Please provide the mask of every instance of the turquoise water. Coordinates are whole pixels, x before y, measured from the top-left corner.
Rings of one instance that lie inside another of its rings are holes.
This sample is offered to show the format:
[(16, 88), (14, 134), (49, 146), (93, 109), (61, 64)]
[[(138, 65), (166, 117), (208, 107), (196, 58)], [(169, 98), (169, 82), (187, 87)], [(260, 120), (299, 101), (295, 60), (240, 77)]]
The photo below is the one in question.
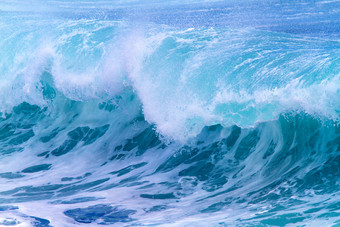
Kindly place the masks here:
[(339, 1), (259, 1), (255, 0), (235, 1), (166, 1), (36, 1), (2, 1), (0, 5), (0, 224), (16, 226), (75, 226), (79, 225), (146, 226), (337, 226), (340, 222), (340, 153), (340, 82)]

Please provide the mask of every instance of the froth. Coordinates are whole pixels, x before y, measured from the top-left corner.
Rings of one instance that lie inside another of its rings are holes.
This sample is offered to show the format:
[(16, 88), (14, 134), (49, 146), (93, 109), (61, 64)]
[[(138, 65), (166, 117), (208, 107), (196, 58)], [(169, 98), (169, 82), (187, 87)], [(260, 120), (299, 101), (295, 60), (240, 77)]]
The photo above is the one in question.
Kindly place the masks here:
[[(282, 37), (274, 33), (250, 30), (204, 29), (189, 29), (184, 31), (159, 25), (135, 26), (129, 24), (84, 19), (75, 21), (62, 21), (55, 29), (42, 23), (38, 34), (32, 27), (23, 39), (27, 41), (28, 37), (39, 37), (39, 41), (25, 49), (24, 45), (15, 47), (16, 53), (7, 55), (13, 56), (11, 68), (1, 80), (1, 112), (24, 101), (34, 104), (45, 105), (40, 85), (42, 73), (47, 72), (51, 75), (54, 88), (69, 99), (83, 101), (91, 99), (106, 100), (111, 98), (126, 89), (132, 89), (138, 95), (146, 120), (155, 125), (159, 133), (168, 138), (183, 141), (198, 134), (205, 125), (218, 124), (229, 126), (235, 124), (245, 127), (252, 127), (258, 122), (276, 119), (281, 113), (290, 111), (305, 112), (311, 115), (339, 120), (339, 77), (337, 73), (338, 52), (336, 48), (329, 53), (329, 42), (320, 40), (311, 40), (287, 36)], [(308, 52), (310, 45), (316, 48)], [(48, 35), (43, 36), (44, 30)]]
[[(151, 39), (146, 39), (145, 44), (152, 53), (144, 56), (142, 67), (135, 70), (132, 78), (133, 84), (142, 102), (145, 116), (148, 121), (156, 125), (158, 131), (163, 135), (172, 139), (183, 141), (198, 134), (205, 125), (221, 124), (227, 127), (235, 124), (244, 127), (252, 127), (261, 122), (277, 119), (280, 114), (288, 112), (304, 112), (318, 118), (329, 118), (335, 121), (339, 121), (339, 75), (332, 71), (332, 64), (337, 61), (337, 51), (328, 55), (323, 54), (324, 43), (318, 41), (312, 45), (318, 45), (320, 55), (310, 58), (311, 53), (307, 51), (296, 52), (292, 47), (298, 45), (304, 48), (308, 48), (312, 41), (290, 37), (280, 41), (284, 45), (279, 45), (275, 34), (259, 33), (251, 34), (251, 31), (223, 31), (217, 35), (215, 30), (196, 31), (191, 29), (184, 32), (171, 32), (158, 36), (157, 42)], [(265, 40), (273, 39), (268, 45), (255, 40)], [(320, 59), (319, 63), (312, 62)]]

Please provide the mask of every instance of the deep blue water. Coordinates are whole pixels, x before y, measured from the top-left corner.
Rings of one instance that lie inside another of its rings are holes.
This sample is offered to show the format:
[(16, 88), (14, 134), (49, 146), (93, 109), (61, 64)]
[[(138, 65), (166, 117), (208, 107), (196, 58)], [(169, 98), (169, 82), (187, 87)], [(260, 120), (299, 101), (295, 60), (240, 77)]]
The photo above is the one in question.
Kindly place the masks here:
[(340, 1), (279, 0), (205, 1), (38, 1), (5, 1), (0, 2), (0, 225), (19, 226), (95, 226), (100, 225), (123, 226), (340, 226)]

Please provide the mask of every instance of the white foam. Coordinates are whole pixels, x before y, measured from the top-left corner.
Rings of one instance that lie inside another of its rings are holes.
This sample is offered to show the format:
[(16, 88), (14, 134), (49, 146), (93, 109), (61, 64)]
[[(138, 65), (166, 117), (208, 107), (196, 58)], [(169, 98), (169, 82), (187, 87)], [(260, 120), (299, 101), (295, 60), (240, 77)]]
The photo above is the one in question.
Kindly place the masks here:
[[(145, 116), (148, 121), (155, 124), (161, 134), (176, 140), (184, 141), (198, 134), (205, 125), (220, 124), (227, 126), (235, 124), (244, 127), (252, 127), (259, 122), (276, 119), (282, 113), (291, 111), (304, 112), (319, 117), (331, 118), (335, 121), (339, 121), (339, 103), (338, 96), (340, 84), (338, 75), (332, 75), (328, 78), (320, 79), (315, 78), (315, 82), (311, 84), (308, 80), (315, 75), (299, 76), (296, 60), (291, 60), (288, 52), (282, 54), (287, 54), (287, 61), (283, 67), (274, 66), (270, 69), (255, 71), (256, 75), (246, 74), (240, 74), (240, 81), (225, 83), (229, 76), (227, 71), (217, 71), (215, 75), (206, 70), (207, 64), (217, 55), (220, 59), (215, 60), (225, 64), (230, 57), (225, 50), (236, 51), (231, 48), (224, 49), (221, 45), (226, 43), (224, 38), (220, 41), (212, 40), (208, 46), (203, 46), (204, 55), (200, 50), (202, 43), (196, 40), (192, 41), (194, 35), (193, 30), (188, 30), (186, 35), (190, 41), (184, 38), (175, 39), (183, 34), (171, 33), (158, 35), (157, 39), (146, 38), (144, 42), (140, 41), (129, 54), (133, 56), (142, 56), (141, 60), (137, 61), (135, 69), (129, 75), (142, 102)], [(274, 60), (267, 60), (266, 54), (273, 55), (272, 51), (265, 50), (262, 57), (248, 58), (243, 63), (247, 66), (263, 61), (268, 65), (275, 64)], [(308, 60), (309, 53), (300, 52), (297, 60), (303, 60), (301, 70), (310, 67), (318, 57)], [(312, 70), (311, 74), (326, 67), (331, 67), (329, 63), (335, 59), (327, 57), (316, 65), (317, 69)], [(280, 82), (277, 87), (266, 84), (269, 78)], [(186, 53), (181, 52), (181, 48), (193, 48), (192, 52)], [(286, 42), (304, 42), (301, 40), (290, 40)], [(212, 66), (211, 71), (216, 71), (215, 62)], [(241, 37), (246, 39), (247, 35), (241, 32)], [(236, 46), (237, 50), (243, 51), (243, 47)], [(285, 73), (289, 73), (281, 78), (275, 78)], [(257, 84), (251, 84), (256, 76)], [(291, 65), (293, 71), (285, 70)], [(233, 70), (238, 70), (241, 65), (237, 65)], [(144, 52), (152, 50), (153, 55)], [(165, 48), (170, 48), (162, 52), (158, 51)], [(223, 35), (234, 35), (227, 32)], [(257, 51), (250, 47), (250, 51)], [(223, 53), (227, 53), (224, 60)], [(177, 59), (184, 58), (183, 62)], [(299, 45), (310, 45), (308, 43)], [(155, 55), (160, 57), (155, 59)]]
[[(336, 50), (329, 54), (323, 52), (323, 45), (329, 45), (321, 40), (310, 40), (291, 37), (281, 37), (274, 34), (249, 30), (235, 31), (228, 30), (198, 29), (177, 30), (159, 25), (137, 26), (111, 21), (106, 22), (94, 20), (84, 19), (59, 22), (57, 29), (41, 24), (41, 31), (28, 30), (26, 41), (39, 37), (41, 42), (14, 54), (14, 58), (12, 68), (1, 81), (1, 112), (25, 101), (32, 104), (45, 105), (39, 86), (41, 73), (47, 69), (52, 75), (56, 89), (72, 100), (109, 99), (118, 94), (126, 87), (132, 86), (140, 99), (146, 120), (156, 125), (158, 132), (168, 138), (183, 141), (198, 134), (205, 125), (220, 124), (227, 126), (234, 124), (249, 128), (259, 122), (277, 118), (280, 113), (288, 111), (301, 111), (314, 115), (339, 120), (339, 75), (331, 74), (328, 78), (326, 72), (332, 69), (334, 62), (338, 60)], [(303, 51), (311, 45), (320, 45), (320, 53)], [(292, 47), (297, 45), (303, 50), (297, 52)], [(47, 36), (41, 36), (43, 32), (51, 29)], [(303, 74), (307, 70), (314, 65), (316, 69), (310, 70)]]

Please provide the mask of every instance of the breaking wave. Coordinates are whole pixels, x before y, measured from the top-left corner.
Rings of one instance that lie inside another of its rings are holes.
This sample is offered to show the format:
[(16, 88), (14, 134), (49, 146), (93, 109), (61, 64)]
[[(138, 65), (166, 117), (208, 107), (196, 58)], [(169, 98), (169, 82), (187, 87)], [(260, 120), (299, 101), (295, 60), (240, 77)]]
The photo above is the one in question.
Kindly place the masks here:
[[(186, 5), (173, 1), (167, 3), (134, 1), (111, 3), (103, 1), (96, 3), (48, 1), (43, 11), (35, 9), (43, 3), (34, 0), (30, 6), (4, 1), (0, 6), (0, 165), (0, 224), (38, 226), (65, 226), (83, 223), (119, 225), (175, 225), (180, 226), (231, 225), (282, 226), (299, 224), (328, 225), (339, 222), (340, 128), (339, 124), (340, 98), (340, 44), (338, 40), (336, 1), (308, 3), (300, 0), (285, 4), (272, 1), (267, 3), (251, 1), (237, 2), (192, 2)], [(300, 8), (301, 4), (305, 6), (305, 13)]]

